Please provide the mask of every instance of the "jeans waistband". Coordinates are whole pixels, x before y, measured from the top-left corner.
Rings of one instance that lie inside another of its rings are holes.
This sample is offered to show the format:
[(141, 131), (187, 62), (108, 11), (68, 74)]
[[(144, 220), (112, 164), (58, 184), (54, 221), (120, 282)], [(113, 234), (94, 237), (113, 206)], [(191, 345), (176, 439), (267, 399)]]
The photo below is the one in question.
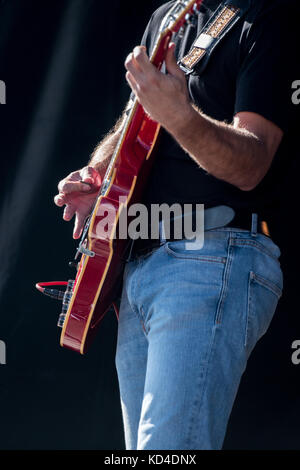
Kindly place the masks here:
[[(198, 212), (198, 225), (195, 226), (195, 216), (193, 222), (193, 229), (201, 230), (203, 232), (224, 227), (230, 227), (249, 231), (254, 237), (258, 233), (262, 233), (265, 235), (270, 236), (269, 230), (266, 221), (261, 218), (257, 213), (243, 212), (237, 212), (228, 206), (220, 205), (203, 210), (201, 215)], [(164, 219), (160, 221), (156, 238), (151, 238), (143, 239), (139, 238), (131, 241), (130, 254), (129, 258), (146, 254), (168, 241), (172, 241), (186, 238), (191, 239), (190, 237), (186, 237), (186, 233), (182, 226), (185, 220), (181, 217), (170, 219), (172, 227), (167, 227), (167, 232)], [(179, 229), (181, 223), (181, 230), (178, 237), (178, 232), (176, 233), (175, 223), (179, 224)], [(186, 214), (189, 216), (192, 214)]]

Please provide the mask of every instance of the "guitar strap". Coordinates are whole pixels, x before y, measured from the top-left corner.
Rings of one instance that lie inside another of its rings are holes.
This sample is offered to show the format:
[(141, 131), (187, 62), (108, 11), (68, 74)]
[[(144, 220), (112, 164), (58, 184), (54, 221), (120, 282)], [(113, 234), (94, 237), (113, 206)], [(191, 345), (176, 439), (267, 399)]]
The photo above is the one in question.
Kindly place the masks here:
[(251, 0), (234, 0), (234, 6), (231, 1), (227, 0), (219, 5), (208, 21), (204, 26), (193, 43), (189, 53), (179, 60), (178, 64), (187, 76), (195, 72), (198, 75), (202, 73), (208, 62), (213, 51), (225, 36), (234, 26), (248, 11), (251, 5)]

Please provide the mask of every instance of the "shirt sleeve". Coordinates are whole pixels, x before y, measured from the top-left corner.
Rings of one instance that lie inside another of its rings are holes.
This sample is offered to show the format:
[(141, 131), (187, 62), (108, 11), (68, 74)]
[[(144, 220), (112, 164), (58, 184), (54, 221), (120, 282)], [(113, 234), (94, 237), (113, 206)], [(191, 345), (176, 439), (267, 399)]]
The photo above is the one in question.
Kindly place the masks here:
[(295, 107), (292, 102), (292, 84), (299, 76), (299, 62), (297, 58), (297, 43), (299, 46), (299, 40), (296, 36), (296, 24), (293, 24), (293, 18), (297, 17), (297, 8), (294, 2), (286, 2), (266, 12), (255, 20), (249, 27), (247, 32), (246, 49), (238, 73), (236, 85), (235, 114), (243, 111), (254, 112), (261, 115), (275, 124), (286, 133), (295, 115)]
[(172, 0), (159, 7), (152, 15), (147, 25), (145, 30), (141, 41), (141, 45), (146, 45), (148, 55), (151, 55), (155, 42), (157, 38), (161, 23), (165, 15), (174, 3), (174, 0)]

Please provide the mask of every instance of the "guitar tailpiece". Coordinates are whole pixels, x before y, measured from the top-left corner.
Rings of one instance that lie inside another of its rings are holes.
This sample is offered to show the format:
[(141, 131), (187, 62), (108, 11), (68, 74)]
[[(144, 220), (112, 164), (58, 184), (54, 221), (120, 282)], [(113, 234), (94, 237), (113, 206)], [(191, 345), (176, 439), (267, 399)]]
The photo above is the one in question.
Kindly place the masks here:
[(71, 298), (73, 293), (73, 289), (75, 282), (75, 280), (69, 280), (67, 286), (66, 290), (65, 290), (62, 302), (62, 310), (60, 314), (58, 319), (57, 326), (61, 328), (63, 327), (66, 315), (68, 310), (69, 304)]

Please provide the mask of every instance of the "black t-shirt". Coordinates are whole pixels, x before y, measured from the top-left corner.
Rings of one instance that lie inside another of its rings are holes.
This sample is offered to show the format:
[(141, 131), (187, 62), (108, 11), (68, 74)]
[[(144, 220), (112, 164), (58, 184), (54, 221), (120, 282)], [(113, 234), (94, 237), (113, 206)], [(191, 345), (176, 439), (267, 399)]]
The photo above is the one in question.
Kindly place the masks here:
[[(300, 42), (296, 36), (297, 1), (283, 0), (252, 0), (252, 5), (246, 16), (239, 21), (218, 45), (211, 55), (209, 62), (202, 74), (193, 74), (188, 77), (188, 84), (191, 100), (208, 116), (219, 121), (231, 123), (235, 114), (242, 111), (255, 112), (276, 124), (285, 134), (267, 175), (252, 191), (243, 191), (231, 184), (216, 178), (200, 168), (163, 128), (161, 131), (157, 154), (151, 175), (144, 194), (145, 204), (201, 203), (208, 207), (225, 203), (237, 210), (255, 211), (262, 215), (267, 215), (275, 211), (280, 201), (280, 190), (292, 158), (296, 158), (293, 141), (296, 135), (296, 114), (297, 108), (292, 102), (292, 82), (300, 78), (297, 56), (297, 46)], [(195, 26), (190, 26), (182, 40), (175, 37), (177, 60), (188, 53), (193, 42), (220, 2), (212, 0), (204, 0)], [(146, 45), (149, 54), (151, 53), (162, 19), (175, 0), (163, 4), (152, 16), (142, 39), (142, 44)]]

